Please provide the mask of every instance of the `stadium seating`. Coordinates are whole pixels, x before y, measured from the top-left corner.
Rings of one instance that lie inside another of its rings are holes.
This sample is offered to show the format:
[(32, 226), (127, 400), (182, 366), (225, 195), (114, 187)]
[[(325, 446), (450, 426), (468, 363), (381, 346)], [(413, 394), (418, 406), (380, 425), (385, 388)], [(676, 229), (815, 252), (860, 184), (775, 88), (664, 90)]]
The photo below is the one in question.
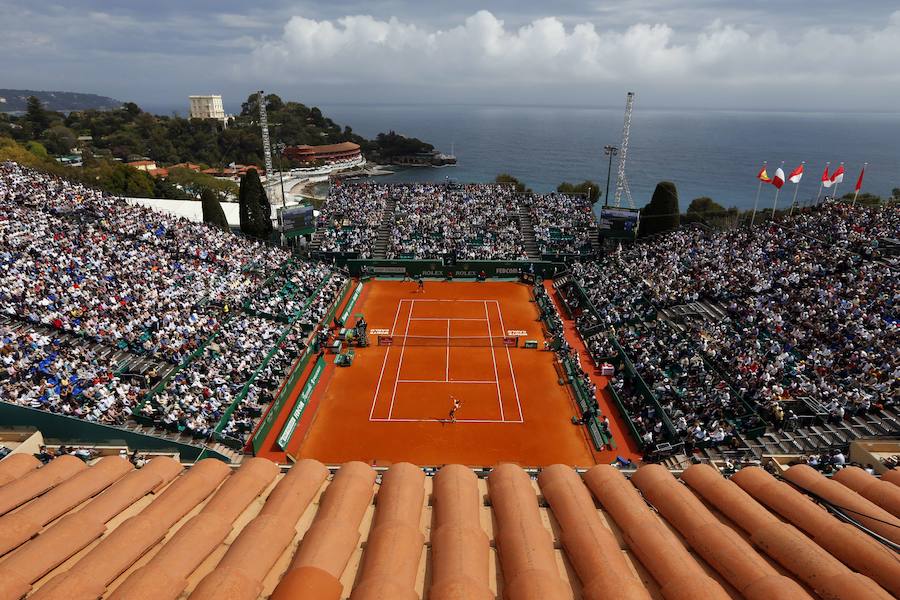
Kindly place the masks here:
[[(205, 439), (224, 436), (240, 446), (286, 366), (304, 349), (306, 333), (323, 317), (347, 278), (328, 266), (292, 258), (288, 252), (217, 229), (127, 204), (121, 199), (11, 163), (0, 165), (0, 324), (4, 368), (0, 384), (4, 400), (107, 424), (122, 425), (135, 415), (165, 428)], [(140, 360), (143, 366), (137, 373), (132, 367)]]

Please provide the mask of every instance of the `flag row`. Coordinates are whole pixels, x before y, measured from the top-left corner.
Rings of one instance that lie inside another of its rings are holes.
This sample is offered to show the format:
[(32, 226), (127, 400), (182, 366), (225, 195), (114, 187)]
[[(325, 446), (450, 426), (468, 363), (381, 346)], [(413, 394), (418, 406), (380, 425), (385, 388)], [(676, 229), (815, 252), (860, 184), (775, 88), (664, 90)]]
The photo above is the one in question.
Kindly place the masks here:
[[(765, 161), (757, 175), (757, 179), (762, 182), (771, 184), (780, 190), (786, 181), (796, 184), (799, 184), (804, 173), (805, 160), (798, 166), (786, 177), (783, 169), (783, 165), (777, 168), (773, 176), (770, 177), (767, 171)], [(842, 182), (845, 174), (844, 163), (841, 163), (834, 171), (829, 174), (830, 162), (827, 162), (821, 178), (821, 186), (825, 188), (830, 188)], [(861, 188), (867, 163), (862, 166), (854, 191), (858, 193)]]

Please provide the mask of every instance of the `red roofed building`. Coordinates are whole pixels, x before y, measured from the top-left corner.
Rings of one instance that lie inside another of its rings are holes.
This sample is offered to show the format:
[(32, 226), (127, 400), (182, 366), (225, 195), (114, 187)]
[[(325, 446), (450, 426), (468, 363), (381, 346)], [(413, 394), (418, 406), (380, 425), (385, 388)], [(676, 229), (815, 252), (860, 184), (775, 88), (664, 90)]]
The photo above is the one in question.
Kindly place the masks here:
[(168, 177), (168, 169), (157, 167), (155, 161), (149, 160), (139, 160), (126, 163), (129, 166), (138, 170), (144, 171), (154, 177)]
[(287, 146), (282, 153), (285, 157), (297, 163), (304, 164), (320, 161), (325, 162), (340, 162), (354, 160), (361, 156), (360, 146), (352, 142), (342, 142), (337, 144), (310, 146), (312, 145)]

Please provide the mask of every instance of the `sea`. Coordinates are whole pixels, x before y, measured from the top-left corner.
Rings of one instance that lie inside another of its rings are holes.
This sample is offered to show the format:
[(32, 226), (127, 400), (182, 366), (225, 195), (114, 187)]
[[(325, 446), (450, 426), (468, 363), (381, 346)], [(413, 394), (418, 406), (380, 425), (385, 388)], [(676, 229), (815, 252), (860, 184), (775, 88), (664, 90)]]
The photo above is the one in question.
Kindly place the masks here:
[[(634, 106), (626, 164), (626, 176), (636, 208), (648, 203), (657, 182), (667, 180), (676, 183), (682, 211), (694, 197), (708, 196), (725, 207), (752, 208), (757, 194), (757, 174), (765, 161), (770, 176), (784, 160), (785, 175), (805, 160), (805, 175), (796, 189), (798, 203), (812, 201), (818, 196), (820, 176), (828, 160), (833, 170), (843, 160), (846, 172), (837, 194), (853, 191), (861, 167), (867, 162), (862, 191), (888, 197), (900, 184), (900, 113), (804, 112), (774, 112), (726, 110), (667, 110), (641, 107), (639, 96)], [(439, 151), (456, 154), (458, 165), (447, 168), (406, 168), (378, 181), (428, 181), (489, 182), (499, 173), (509, 173), (537, 192), (553, 191), (559, 183), (593, 180), (605, 190), (609, 163), (603, 149), (605, 145), (621, 146), (624, 107), (505, 106), (448, 104), (401, 104), (319, 103), (324, 114), (367, 138), (391, 130), (432, 143)], [(764, 184), (758, 206), (770, 208), (775, 200), (775, 186)], [(782, 187), (777, 206), (788, 206), (795, 191), (793, 183)], [(613, 160), (610, 192), (614, 197), (617, 162)]]

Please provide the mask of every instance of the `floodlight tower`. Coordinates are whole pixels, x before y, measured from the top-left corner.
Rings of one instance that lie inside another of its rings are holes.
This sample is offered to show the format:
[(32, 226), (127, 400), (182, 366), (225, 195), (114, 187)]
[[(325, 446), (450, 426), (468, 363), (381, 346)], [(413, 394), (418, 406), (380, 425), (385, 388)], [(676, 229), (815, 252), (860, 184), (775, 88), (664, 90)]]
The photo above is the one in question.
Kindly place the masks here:
[(621, 207), (621, 198), (624, 191), (630, 208), (635, 208), (626, 177), (625, 173), (625, 169), (632, 113), (634, 98), (634, 92), (628, 92), (626, 98), (626, 103), (623, 132), (623, 137), (619, 152), (619, 159), (617, 173), (617, 181), (615, 197), (615, 207)]
[(263, 146), (266, 174), (266, 184), (267, 196), (271, 196), (271, 187), (273, 183), (272, 177), (273, 171), (273, 167), (267, 117), (265, 96), (263, 90), (258, 91), (258, 102), (260, 123), (262, 135)]

